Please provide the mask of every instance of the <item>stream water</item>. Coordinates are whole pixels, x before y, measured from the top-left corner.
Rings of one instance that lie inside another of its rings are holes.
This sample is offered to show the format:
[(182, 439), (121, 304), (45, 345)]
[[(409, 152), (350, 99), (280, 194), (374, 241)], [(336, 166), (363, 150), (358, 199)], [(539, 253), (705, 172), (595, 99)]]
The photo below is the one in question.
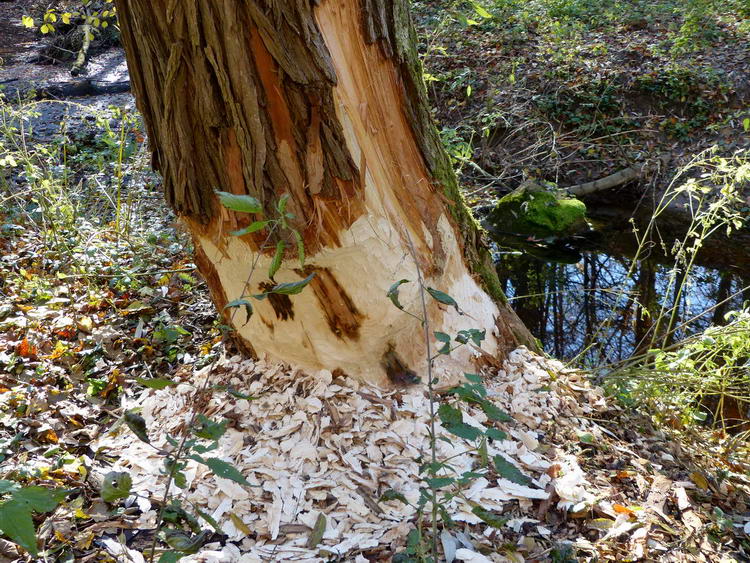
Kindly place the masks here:
[[(651, 347), (673, 342), (704, 329), (711, 324), (722, 324), (728, 311), (742, 307), (745, 300), (750, 300), (750, 268), (743, 264), (739, 267), (731, 261), (728, 241), (709, 241), (698, 252), (697, 264), (688, 270), (674, 267), (674, 260), (659, 243), (633, 261), (637, 242), (624, 214), (626, 221), (612, 223), (584, 236), (549, 243), (497, 237), (497, 269), (511, 303), (523, 322), (541, 342), (545, 350), (555, 357), (591, 366), (601, 366), (621, 360)], [(741, 244), (740, 252), (745, 253), (744, 240)], [(658, 319), (663, 308), (662, 321)]]

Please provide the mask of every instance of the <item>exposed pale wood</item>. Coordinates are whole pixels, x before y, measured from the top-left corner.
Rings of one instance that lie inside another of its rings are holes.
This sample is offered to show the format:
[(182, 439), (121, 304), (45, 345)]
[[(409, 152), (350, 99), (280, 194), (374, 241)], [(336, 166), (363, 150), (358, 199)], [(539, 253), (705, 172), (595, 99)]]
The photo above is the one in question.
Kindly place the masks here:
[[(401, 278), (416, 279), (414, 261), (406, 249), (413, 245), (417, 263), (429, 285), (451, 294), (461, 305), (464, 315), (431, 300), (429, 318), (432, 329), (452, 333), (465, 328), (488, 328), (485, 350), (493, 354), (522, 343), (534, 346), (532, 338), (505, 303), (487, 251), (480, 242), (479, 231), (461, 199), (451, 166), (431, 123), (406, 0), (324, 0), (315, 6), (304, 2), (255, 0), (243, 2), (120, 0), (118, 8), (135, 93), (149, 132), (155, 163), (163, 175), (167, 199), (186, 222), (194, 236), (198, 262), (219, 307), (242, 294), (252, 258), (264, 237), (262, 232), (238, 238), (226, 234), (254, 219), (219, 207), (213, 189), (255, 195), (270, 215), (281, 194), (291, 194), (289, 209), (296, 215), (295, 226), (302, 232), (308, 257), (304, 270), (290, 251), (273, 281), (263, 278), (271, 259), (270, 251), (260, 258), (250, 292), (256, 293), (276, 282), (295, 281), (312, 272), (317, 274), (309, 289), (291, 299), (279, 297), (258, 302), (251, 320), (234, 321), (239, 336), (256, 351), (311, 369), (339, 370), (381, 384), (408, 382), (425, 367), (425, 352), (417, 321), (392, 306), (384, 295), (392, 282)], [(439, 364), (437, 372), (454, 375), (472, 367), (473, 352), (468, 348)], [(416, 286), (404, 286), (402, 301), (408, 308), (416, 302)]]

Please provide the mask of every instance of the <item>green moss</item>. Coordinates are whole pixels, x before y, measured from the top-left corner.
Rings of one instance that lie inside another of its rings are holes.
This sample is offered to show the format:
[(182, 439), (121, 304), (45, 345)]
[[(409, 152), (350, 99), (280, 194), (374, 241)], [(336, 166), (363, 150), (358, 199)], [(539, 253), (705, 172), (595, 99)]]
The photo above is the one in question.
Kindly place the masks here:
[(537, 186), (524, 186), (500, 199), (495, 207), (487, 217), (486, 226), (489, 230), (507, 234), (529, 235), (541, 238), (570, 235), (586, 228), (586, 207), (584, 203), (574, 198), (560, 198), (553, 193)]

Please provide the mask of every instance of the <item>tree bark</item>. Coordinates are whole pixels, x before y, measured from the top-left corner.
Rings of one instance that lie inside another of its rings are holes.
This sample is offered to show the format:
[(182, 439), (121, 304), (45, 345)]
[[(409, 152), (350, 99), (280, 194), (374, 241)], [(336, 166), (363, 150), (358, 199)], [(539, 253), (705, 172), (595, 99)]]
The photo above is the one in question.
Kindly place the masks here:
[[(450, 295), (460, 304), (461, 312), (432, 300), (428, 315), (431, 330), (453, 334), (464, 328), (488, 328), (483, 350), (499, 354), (522, 344), (534, 347), (534, 340), (505, 302), (489, 254), (459, 192), (456, 179), (431, 121), (406, 0), (257, 0), (217, 2), (213, 0), (120, 0), (116, 1), (133, 89), (147, 128), (155, 166), (162, 174), (166, 198), (193, 234), (196, 260), (219, 310), (243, 293), (257, 293), (270, 283), (296, 281), (315, 272), (311, 285), (293, 298), (260, 301), (246, 325), (243, 313), (235, 317), (235, 328), (249, 350), (311, 370), (335, 369), (379, 385), (407, 380), (425, 368), (425, 350), (418, 322), (390, 304), (385, 295), (393, 281), (415, 278), (418, 265), (429, 285)], [(264, 278), (274, 250), (259, 248), (266, 235), (260, 232), (236, 238), (227, 234), (254, 219), (222, 208), (215, 194), (215, 190), (251, 195), (262, 202), (266, 217), (273, 217), (278, 198), (287, 193), (295, 227), (302, 234), (307, 258), (303, 269), (290, 250), (273, 280)], [(441, 359), (438, 368), (447, 373), (470, 369), (472, 352), (468, 346), (460, 354)], [(417, 287), (415, 283), (402, 285), (401, 303), (416, 313)], [(249, 291), (244, 289), (251, 262), (258, 251), (262, 254)]]

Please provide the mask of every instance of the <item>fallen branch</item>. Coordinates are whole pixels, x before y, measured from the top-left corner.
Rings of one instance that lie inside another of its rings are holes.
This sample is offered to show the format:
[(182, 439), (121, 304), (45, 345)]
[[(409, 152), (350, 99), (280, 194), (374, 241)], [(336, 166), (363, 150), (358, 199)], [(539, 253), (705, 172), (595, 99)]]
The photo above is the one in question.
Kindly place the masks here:
[[(621, 170), (615, 173), (600, 179), (593, 181), (564, 188), (570, 195), (577, 196), (583, 196), (623, 185), (638, 178), (644, 174), (649, 167), (649, 162), (645, 162)], [(660, 165), (665, 165), (669, 161), (670, 155), (666, 153), (659, 156)]]
[(84, 68), (86, 63), (92, 35), (91, 29), (91, 25), (85, 22), (81, 27), (83, 34), (82, 45), (77, 55), (75, 62), (70, 71), (72, 76), (78, 76)]

